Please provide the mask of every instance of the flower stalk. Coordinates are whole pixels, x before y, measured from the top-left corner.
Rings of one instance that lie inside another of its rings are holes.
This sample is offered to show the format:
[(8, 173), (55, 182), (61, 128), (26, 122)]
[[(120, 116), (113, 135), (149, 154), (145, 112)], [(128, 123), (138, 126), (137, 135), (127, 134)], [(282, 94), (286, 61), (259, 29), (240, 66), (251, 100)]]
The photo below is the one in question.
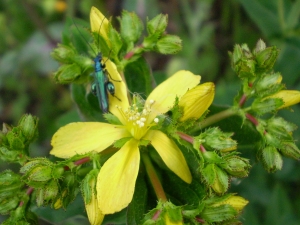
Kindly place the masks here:
[(164, 191), (164, 190), (160, 181), (154, 168), (148, 153), (144, 152), (142, 154), (141, 152), (141, 157), (146, 169), (148, 176), (153, 187), (156, 195), (158, 199), (164, 202), (168, 201)]

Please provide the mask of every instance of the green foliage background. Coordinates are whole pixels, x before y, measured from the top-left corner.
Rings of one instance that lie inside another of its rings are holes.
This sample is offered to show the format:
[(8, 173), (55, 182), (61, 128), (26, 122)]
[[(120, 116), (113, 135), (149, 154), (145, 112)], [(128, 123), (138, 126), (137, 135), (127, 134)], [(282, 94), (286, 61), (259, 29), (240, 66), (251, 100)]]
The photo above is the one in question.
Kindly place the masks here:
[[(230, 0), (226, 1), (216, 0), (190, 0), (144, 1), (132, 0), (114, 1), (88, 0), (84, 1), (68, 0), (64, 1), (52, 0), (35, 1), (31, 0), (19, 1), (1, 0), (0, 6), (0, 122), (16, 125), (22, 114), (30, 113), (39, 117), (39, 138), (32, 148), (32, 156), (47, 156), (50, 149), (50, 138), (59, 127), (72, 121), (79, 121), (80, 117), (70, 95), (69, 87), (55, 84), (52, 73), (58, 68), (58, 64), (49, 55), (50, 51), (60, 42), (61, 34), (68, 31), (70, 25), (65, 23), (66, 19), (78, 17), (89, 23), (89, 12), (92, 5), (100, 9), (107, 17), (114, 16), (113, 23), (117, 26), (116, 16), (120, 15), (122, 9), (135, 12), (145, 21), (161, 12), (169, 15), (169, 22), (168, 33), (177, 35), (183, 39), (183, 51), (174, 56), (165, 56), (154, 54), (147, 54), (146, 59), (150, 64), (157, 84), (180, 69), (186, 69), (202, 76), (202, 82), (213, 81), (216, 85), (216, 96), (213, 104), (220, 105), (231, 105), (239, 87), (239, 81), (231, 69), (228, 55), (228, 51), (232, 51), (234, 44), (246, 43), (253, 47), (258, 39), (262, 38), (269, 45), (276, 45), (281, 51), (275, 67), (276, 72), (281, 72), (288, 89), (300, 90), (300, 0)], [(293, 225), (300, 224), (299, 210), (300, 206), (300, 163), (286, 159), (282, 171), (269, 175), (256, 160), (254, 143), (239, 141), (243, 157), (250, 158), (253, 167), (248, 178), (232, 181), (231, 190), (248, 199), (250, 203), (246, 208), (241, 220), (247, 225), (263, 224), (268, 225), (286, 224)], [(51, 216), (46, 209), (39, 209), (38, 213), (45, 220), (58, 222), (67, 217), (63, 210), (55, 212)], [(293, 106), (294, 114), (287, 110), (280, 114), (295, 124), (300, 124), (300, 106)], [(62, 224), (83, 224), (83, 217), (79, 216)], [(0, 170), (4, 169), (9, 166), (0, 161)], [(295, 140), (300, 139), (299, 129), (295, 134)], [(82, 214), (85, 210), (76, 208), (77, 213)], [(238, 131), (236, 131), (236, 136), (238, 140)]]

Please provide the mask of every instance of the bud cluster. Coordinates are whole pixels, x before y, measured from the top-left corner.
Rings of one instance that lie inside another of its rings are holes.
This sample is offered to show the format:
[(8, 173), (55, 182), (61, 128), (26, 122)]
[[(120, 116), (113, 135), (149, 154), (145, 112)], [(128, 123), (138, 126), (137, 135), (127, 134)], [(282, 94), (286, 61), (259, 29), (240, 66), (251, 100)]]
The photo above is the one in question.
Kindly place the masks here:
[(18, 162), (22, 165), (26, 160), (26, 156), (28, 156), (28, 149), (29, 145), (37, 136), (37, 128), (38, 120), (36, 117), (29, 115), (24, 115), (20, 120), (17, 127), (10, 127), (5, 124), (4, 123), (2, 131), (0, 131), (0, 159), (4, 161), (13, 162)]
[(262, 160), (264, 166), (269, 172), (273, 172), (282, 168), (282, 155), (298, 160), (300, 159), (300, 151), (294, 142), (293, 138), (292, 133), (297, 127), (297, 126), (287, 121), (280, 117), (272, 117), (271, 119), (267, 120), (263, 127), (262, 125), (259, 130), (263, 138), (260, 144), (261, 146), (258, 157)]
[(36, 189), (36, 193), (37, 205), (40, 206), (48, 203), (56, 198), (58, 194), (59, 190), (59, 185), (58, 181), (62, 176), (64, 172), (64, 168), (60, 165), (57, 165), (44, 158), (35, 158), (24, 165), (19, 171), (23, 174), (22, 179), (27, 185)]
[(250, 165), (249, 160), (238, 156), (236, 152), (234, 152), (220, 156), (216, 152), (206, 151), (202, 153), (199, 153), (202, 161), (200, 171), (203, 180), (206, 185), (214, 190), (218, 194), (222, 194), (226, 192), (229, 188), (230, 176), (237, 177), (239, 178), (248, 176), (249, 170), (251, 166)]

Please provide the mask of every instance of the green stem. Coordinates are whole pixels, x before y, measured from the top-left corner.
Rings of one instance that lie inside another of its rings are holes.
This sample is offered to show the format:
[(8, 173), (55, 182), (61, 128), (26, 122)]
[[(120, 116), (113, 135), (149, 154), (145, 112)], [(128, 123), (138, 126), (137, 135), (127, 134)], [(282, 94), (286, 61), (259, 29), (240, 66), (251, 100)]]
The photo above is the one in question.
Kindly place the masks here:
[(238, 111), (236, 109), (230, 108), (225, 110), (208, 117), (199, 123), (200, 124), (191, 131), (194, 132), (195, 132), (199, 130), (209, 126), (226, 118), (237, 114)]
[(158, 199), (163, 200), (161, 201), (166, 202), (167, 200), (166, 196), (160, 181), (154, 168), (148, 153), (142, 152), (144, 153), (141, 153), (142, 160), (145, 166), (148, 176), (153, 187), (156, 195)]

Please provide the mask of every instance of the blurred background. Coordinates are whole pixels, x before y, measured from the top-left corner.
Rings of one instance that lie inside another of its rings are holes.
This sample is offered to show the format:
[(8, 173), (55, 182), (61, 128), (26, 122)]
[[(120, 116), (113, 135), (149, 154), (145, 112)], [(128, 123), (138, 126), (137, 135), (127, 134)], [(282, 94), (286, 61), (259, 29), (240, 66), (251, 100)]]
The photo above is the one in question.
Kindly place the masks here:
[[(61, 40), (61, 32), (69, 30), (65, 23), (67, 18), (80, 18), (89, 23), (89, 14), (91, 6), (97, 6), (107, 17), (114, 16), (113, 23), (118, 26), (116, 16), (119, 16), (123, 9), (136, 12), (144, 21), (160, 13), (164, 13), (169, 15), (168, 33), (178, 35), (183, 41), (183, 49), (179, 54), (172, 56), (164, 56), (156, 54), (147, 54), (146, 59), (151, 66), (154, 76), (160, 80), (180, 69), (186, 69), (202, 76), (202, 82), (213, 81), (216, 85), (216, 97), (213, 104), (224, 105), (231, 105), (234, 97), (238, 91), (240, 83), (238, 79), (231, 69), (228, 51), (232, 51), (235, 44), (247, 43), (250, 48), (254, 48), (256, 41), (261, 38), (269, 45), (276, 45), (281, 51), (274, 69), (282, 74), (283, 80), (288, 89), (300, 90), (300, 0), (162, 0), (153, 1), (141, 0), (22, 0), (0, 0), (0, 122), (15, 125), (24, 113), (31, 113), (39, 118), (39, 138), (31, 149), (32, 156), (47, 156), (50, 149), (50, 143), (51, 137), (60, 126), (69, 122), (79, 120), (76, 107), (71, 98), (69, 87), (55, 83), (53, 73), (59, 66), (50, 56), (50, 52)], [(242, 155), (251, 159), (253, 167), (248, 178), (240, 180), (233, 180), (230, 190), (248, 199), (250, 202), (241, 218), (245, 225), (279, 225), (283, 224), (296, 225), (300, 224), (300, 163), (292, 160), (285, 159), (282, 171), (269, 175), (256, 160), (255, 152), (246, 146), (240, 146)], [(292, 122), (300, 125), (300, 106), (293, 106), (294, 114), (287, 110), (279, 114)], [(300, 134), (299, 129), (295, 134), (295, 139), (300, 140)], [(8, 166), (4, 163), (0, 162), (1, 171)]]

